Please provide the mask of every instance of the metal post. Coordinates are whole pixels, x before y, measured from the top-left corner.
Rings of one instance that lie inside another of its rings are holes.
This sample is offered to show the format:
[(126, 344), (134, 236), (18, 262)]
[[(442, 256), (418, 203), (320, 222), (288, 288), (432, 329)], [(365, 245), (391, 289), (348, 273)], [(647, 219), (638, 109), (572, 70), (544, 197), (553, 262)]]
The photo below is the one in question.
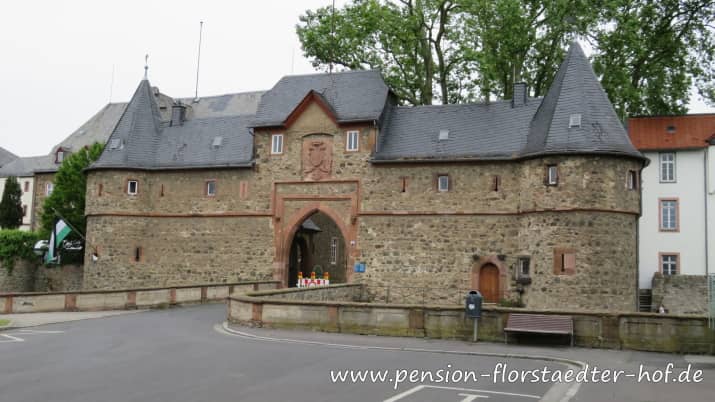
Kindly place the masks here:
[(478, 318), (474, 318), (473, 321), (473, 342), (477, 342), (478, 338)]

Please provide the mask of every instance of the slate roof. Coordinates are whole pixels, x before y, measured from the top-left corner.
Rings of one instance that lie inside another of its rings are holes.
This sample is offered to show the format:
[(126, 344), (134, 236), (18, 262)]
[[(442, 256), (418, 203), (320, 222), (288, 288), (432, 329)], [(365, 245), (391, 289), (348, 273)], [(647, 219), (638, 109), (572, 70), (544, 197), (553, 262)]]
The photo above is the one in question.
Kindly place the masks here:
[(9, 151), (4, 148), (0, 147), (0, 167), (1, 167), (14, 160), (18, 158), (18, 156)]
[(205, 97), (200, 97), (197, 103), (193, 98), (179, 98), (178, 100), (190, 107), (188, 117), (206, 118), (215, 117), (221, 117), (243, 115), (255, 115), (261, 97), (265, 91), (254, 91), (250, 92), (236, 93)]
[[(141, 82), (109, 139), (102, 156), (89, 169), (105, 168), (154, 169), (179, 169), (209, 167), (243, 167), (252, 165), (252, 136), (248, 128), (261, 93), (256, 92), (226, 95), (201, 99), (196, 103), (186, 100), (188, 119), (181, 125), (172, 126), (166, 121), (162, 120), (148, 80)], [(119, 144), (118, 149), (112, 149), (113, 142)], [(214, 141), (221, 144), (214, 147)]]
[[(510, 100), (480, 104), (467, 104), (402, 107), (394, 107), (389, 113), (386, 124), (382, 131), (382, 140), (373, 158), (373, 162), (415, 160), (464, 159), (507, 159), (517, 157), (525, 145), (530, 122), (539, 105), (539, 99), (530, 98), (525, 106), (512, 109)], [(441, 142), (438, 138), (441, 129), (448, 129), (448, 139)]]
[(16, 159), (0, 168), (0, 177), (7, 177), (11, 176), (20, 177), (28, 177), (33, 176), (36, 170), (48, 169), (52, 165), (54, 165), (54, 157), (49, 155), (41, 155), (43, 156), (21, 157)]
[[(538, 110), (531, 123), (527, 144), (522, 152), (523, 156), (563, 153), (589, 153), (625, 155), (644, 159), (643, 155), (634, 148), (625, 129), (593, 71), (591, 65), (578, 43), (574, 42), (571, 46)], [(571, 114), (581, 114), (581, 125), (577, 128), (569, 128), (569, 119)]]
[(251, 124), (252, 127), (265, 127), (282, 126), (286, 119), (311, 90), (315, 91), (325, 99), (335, 112), (338, 123), (378, 120), (382, 113), (390, 91), (383, 79), (379, 71), (372, 70), (366, 71), (350, 71), (327, 74), (297, 75), (283, 77), (273, 88), (264, 94), (258, 107), (255, 118)]
[[(510, 101), (476, 104), (406, 107), (394, 107), (388, 112), (378, 148), (372, 162), (431, 161), (473, 159), (515, 159), (542, 155), (583, 153), (624, 155), (642, 159), (644, 158), (632, 145), (625, 130), (578, 43), (574, 41), (545, 98), (529, 98), (524, 106), (512, 107)], [(581, 114), (581, 126), (577, 128), (568, 128), (571, 114)], [(449, 140), (438, 141), (439, 130), (449, 130)]]

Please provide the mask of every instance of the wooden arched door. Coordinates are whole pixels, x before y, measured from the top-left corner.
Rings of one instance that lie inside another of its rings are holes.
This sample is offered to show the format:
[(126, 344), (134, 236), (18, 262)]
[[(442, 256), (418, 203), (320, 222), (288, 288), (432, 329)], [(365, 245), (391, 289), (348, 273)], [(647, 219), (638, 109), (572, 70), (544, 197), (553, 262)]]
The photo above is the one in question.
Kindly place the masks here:
[(479, 274), (479, 290), (483, 297), (484, 302), (494, 303), (498, 302), (499, 294), (499, 273), (498, 269), (494, 264), (488, 263), (481, 267)]

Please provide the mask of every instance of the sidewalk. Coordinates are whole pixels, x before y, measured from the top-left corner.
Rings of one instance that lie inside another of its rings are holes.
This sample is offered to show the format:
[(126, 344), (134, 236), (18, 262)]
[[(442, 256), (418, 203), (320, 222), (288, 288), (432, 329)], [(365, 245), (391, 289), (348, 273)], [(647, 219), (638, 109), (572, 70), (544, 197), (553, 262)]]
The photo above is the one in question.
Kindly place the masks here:
[(4, 331), (13, 329), (73, 321), (107, 317), (118, 315), (130, 314), (146, 310), (115, 310), (113, 311), (81, 312), (61, 312), (39, 313), (28, 313), (0, 315), (0, 319), (5, 319), (10, 321), (9, 325), (0, 326), (0, 331)]

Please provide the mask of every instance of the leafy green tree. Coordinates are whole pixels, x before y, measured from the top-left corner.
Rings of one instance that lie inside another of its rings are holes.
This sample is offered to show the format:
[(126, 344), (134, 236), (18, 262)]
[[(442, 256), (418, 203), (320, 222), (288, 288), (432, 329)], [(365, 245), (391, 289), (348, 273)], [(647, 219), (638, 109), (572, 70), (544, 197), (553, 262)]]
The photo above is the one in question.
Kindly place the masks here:
[(608, 9), (604, 18), (610, 24), (603, 24), (593, 37), (596, 43), (594, 68), (602, 77), (602, 83), (621, 118), (636, 114), (661, 114), (686, 113), (691, 87), (695, 84), (701, 95), (712, 103), (715, 99), (715, 38), (714, 34), (715, 4), (712, 0), (661, 0), (657, 1), (615, 0)]
[(7, 229), (17, 229), (22, 225), (23, 211), (21, 200), (22, 190), (15, 176), (11, 176), (6, 179), (4, 189), (0, 203), (0, 227)]
[(34, 245), (40, 237), (34, 232), (30, 232), (13, 229), (11, 230), (0, 230), (0, 263), (9, 271), (13, 270), (15, 262), (19, 259), (24, 259), (30, 261), (38, 259), (33, 250)]
[(708, 0), (355, 0), (334, 11), (329, 7), (306, 11), (296, 28), (305, 54), (315, 67), (325, 71), (334, 67), (352, 69), (379, 68), (402, 102), (408, 104), (455, 103), (468, 101), (512, 98), (513, 82), (524, 81), (529, 85), (532, 96), (543, 96), (548, 89), (570, 42), (577, 38), (588, 41), (593, 49), (594, 68), (616, 109), (622, 117), (632, 114), (684, 112), (689, 99), (689, 90), (694, 83), (705, 99), (715, 103), (715, 44), (714, 34), (715, 2)]
[[(86, 177), (84, 170), (100, 157), (104, 145), (97, 143), (84, 148), (64, 159), (55, 177), (53, 192), (44, 201), (41, 218), (41, 227), (44, 235), (51, 233), (58, 214), (62, 216), (71, 226), (85, 233), (86, 225), (85, 214)], [(78, 235), (73, 232), (67, 239), (75, 239)]]

